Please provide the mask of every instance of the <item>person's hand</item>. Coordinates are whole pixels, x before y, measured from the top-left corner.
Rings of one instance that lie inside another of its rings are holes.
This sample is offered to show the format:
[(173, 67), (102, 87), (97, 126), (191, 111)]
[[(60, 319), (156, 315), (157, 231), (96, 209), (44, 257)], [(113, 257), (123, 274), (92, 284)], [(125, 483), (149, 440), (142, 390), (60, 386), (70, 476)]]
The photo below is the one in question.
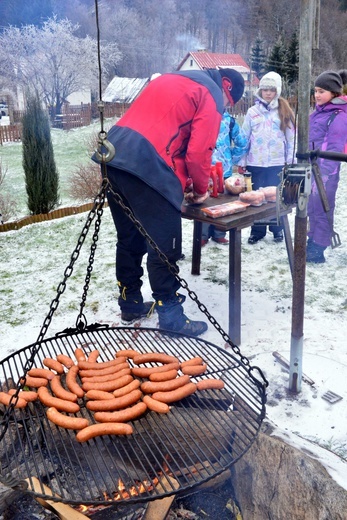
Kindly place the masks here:
[(245, 174), (245, 173), (247, 170), (248, 169), (244, 166), (238, 166), (238, 173), (241, 174)]
[(209, 197), (209, 193), (208, 191), (204, 194), (199, 194), (195, 193), (193, 190), (189, 192), (186, 191), (184, 197), (185, 197), (185, 201), (189, 204), (201, 204)]

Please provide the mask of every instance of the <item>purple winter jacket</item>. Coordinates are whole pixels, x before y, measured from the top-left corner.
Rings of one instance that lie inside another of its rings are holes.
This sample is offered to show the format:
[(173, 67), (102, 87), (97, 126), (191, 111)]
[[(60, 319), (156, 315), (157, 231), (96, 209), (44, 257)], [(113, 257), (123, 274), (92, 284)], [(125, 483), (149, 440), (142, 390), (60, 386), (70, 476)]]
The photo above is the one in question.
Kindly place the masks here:
[[(332, 101), (321, 106), (316, 105), (316, 110), (310, 115), (309, 146), (311, 150), (318, 149), (325, 151), (344, 152), (347, 138), (347, 101), (346, 96), (342, 96), (333, 99)], [(325, 184), (329, 176), (338, 174), (340, 167), (340, 162), (323, 159), (319, 159), (318, 161), (322, 179)]]

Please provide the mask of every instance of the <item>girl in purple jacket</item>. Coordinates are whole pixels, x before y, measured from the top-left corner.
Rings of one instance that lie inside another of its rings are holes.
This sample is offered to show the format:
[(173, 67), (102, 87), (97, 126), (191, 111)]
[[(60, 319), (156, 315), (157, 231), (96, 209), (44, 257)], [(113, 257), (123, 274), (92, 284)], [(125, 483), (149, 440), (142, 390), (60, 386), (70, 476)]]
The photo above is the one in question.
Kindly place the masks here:
[[(342, 96), (343, 82), (339, 73), (332, 71), (325, 71), (316, 78), (315, 85), (315, 90), (314, 94), (316, 103), (315, 111), (310, 115), (309, 144), (311, 150), (318, 149), (325, 151), (344, 152), (347, 133), (347, 104), (346, 97)], [(340, 162), (319, 158), (318, 162), (319, 168), (329, 204), (330, 209), (328, 213), (325, 213), (314, 178), (312, 182), (312, 190), (309, 198), (308, 209), (309, 226), (306, 258), (307, 262), (318, 263), (325, 263), (324, 251), (331, 243), (336, 193), (339, 180)]]

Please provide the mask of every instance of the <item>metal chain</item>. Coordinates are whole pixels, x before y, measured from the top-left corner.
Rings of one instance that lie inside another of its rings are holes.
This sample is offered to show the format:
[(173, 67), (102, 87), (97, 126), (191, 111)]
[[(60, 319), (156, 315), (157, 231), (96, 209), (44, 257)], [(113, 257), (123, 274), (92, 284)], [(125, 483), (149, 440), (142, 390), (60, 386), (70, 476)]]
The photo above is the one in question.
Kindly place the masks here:
[[(235, 344), (213, 316), (209, 312), (207, 308), (199, 299), (196, 293), (189, 288), (187, 281), (178, 274), (178, 268), (170, 263), (169, 259), (167, 257), (159, 248), (153, 239), (148, 234), (140, 222), (136, 218), (130, 208), (126, 206), (120, 194), (114, 191), (109, 184), (108, 189), (112, 194), (116, 203), (121, 207), (124, 212), (132, 222), (140, 233), (144, 236), (151, 247), (155, 251), (171, 273), (175, 276), (176, 280), (180, 283), (181, 287), (187, 291), (190, 298), (196, 303), (203, 314), (207, 317), (210, 322), (221, 335), (224, 341), (230, 345), (234, 353), (240, 357), (241, 361), (248, 369), (248, 373), (257, 384), (266, 387), (268, 386), (268, 382), (260, 368), (256, 367), (251, 367), (249, 359), (246, 356), (242, 355), (240, 348)], [(257, 370), (262, 378), (263, 383), (259, 382), (259, 380), (251, 374), (251, 370)]]

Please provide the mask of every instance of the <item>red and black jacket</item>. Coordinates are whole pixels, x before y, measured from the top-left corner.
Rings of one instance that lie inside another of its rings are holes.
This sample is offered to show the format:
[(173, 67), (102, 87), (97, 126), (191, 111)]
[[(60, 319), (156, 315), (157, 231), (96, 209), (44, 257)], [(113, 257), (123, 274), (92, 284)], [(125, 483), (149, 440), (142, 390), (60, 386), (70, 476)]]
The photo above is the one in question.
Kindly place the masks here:
[(165, 74), (151, 81), (125, 114), (108, 133), (108, 140), (114, 145), (116, 152), (115, 157), (106, 165), (121, 169), (139, 177), (173, 204), (177, 209), (181, 208), (184, 190), (188, 177), (192, 179), (195, 193), (202, 194), (207, 191), (211, 165), (211, 158), (218, 134), (223, 110), (223, 102), (221, 76), (217, 70), (206, 70), (202, 71), (186, 71)]

